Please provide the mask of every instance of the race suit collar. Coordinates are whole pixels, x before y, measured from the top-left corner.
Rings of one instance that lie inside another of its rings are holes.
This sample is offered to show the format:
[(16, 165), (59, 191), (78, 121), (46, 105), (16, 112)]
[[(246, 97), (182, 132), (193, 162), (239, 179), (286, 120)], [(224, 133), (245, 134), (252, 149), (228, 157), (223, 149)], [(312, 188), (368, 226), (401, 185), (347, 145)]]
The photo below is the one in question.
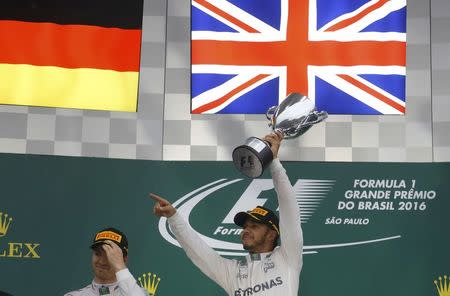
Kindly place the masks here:
[(95, 295), (108, 295), (118, 287), (118, 282), (111, 283), (107, 284), (102, 284), (96, 283), (93, 279), (91, 286), (92, 289)]
[(248, 257), (249, 259), (249, 261), (260, 261), (263, 259), (261, 258), (266, 258), (271, 256), (272, 252), (266, 252), (264, 253), (249, 253)]

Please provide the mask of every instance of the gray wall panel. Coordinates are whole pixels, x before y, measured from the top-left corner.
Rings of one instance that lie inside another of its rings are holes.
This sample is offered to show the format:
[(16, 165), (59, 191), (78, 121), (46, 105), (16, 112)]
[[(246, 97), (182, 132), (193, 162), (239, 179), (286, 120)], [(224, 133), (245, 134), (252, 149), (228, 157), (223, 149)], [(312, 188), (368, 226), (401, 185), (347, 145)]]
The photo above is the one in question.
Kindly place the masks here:
[(449, 57), (450, 43), (450, 1), (446, 0), (431, 0), (431, 16), (432, 64), (432, 83), (433, 105), (433, 147), (434, 161), (450, 161), (450, 93), (450, 61)]

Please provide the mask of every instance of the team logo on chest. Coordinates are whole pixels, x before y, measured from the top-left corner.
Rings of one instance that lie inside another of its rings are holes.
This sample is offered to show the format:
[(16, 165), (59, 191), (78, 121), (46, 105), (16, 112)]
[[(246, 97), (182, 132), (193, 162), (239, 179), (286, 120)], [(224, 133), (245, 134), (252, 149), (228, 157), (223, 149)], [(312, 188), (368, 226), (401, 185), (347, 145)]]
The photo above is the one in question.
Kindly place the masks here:
[(240, 279), (247, 279), (248, 277), (248, 265), (246, 261), (245, 260), (241, 260), (240, 262), (239, 260), (238, 273), (237, 277)]
[(269, 255), (264, 259), (263, 270), (266, 273), (270, 270), (275, 268), (275, 264), (271, 259), (270, 255)]

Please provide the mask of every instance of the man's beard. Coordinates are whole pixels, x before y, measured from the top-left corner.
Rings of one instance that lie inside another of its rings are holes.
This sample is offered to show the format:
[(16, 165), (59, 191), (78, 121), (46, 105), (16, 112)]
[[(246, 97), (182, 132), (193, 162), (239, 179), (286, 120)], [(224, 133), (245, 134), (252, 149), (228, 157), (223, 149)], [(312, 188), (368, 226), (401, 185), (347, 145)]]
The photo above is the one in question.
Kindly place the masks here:
[(244, 244), (243, 245), (243, 249), (249, 251), (251, 248), (252, 247)]

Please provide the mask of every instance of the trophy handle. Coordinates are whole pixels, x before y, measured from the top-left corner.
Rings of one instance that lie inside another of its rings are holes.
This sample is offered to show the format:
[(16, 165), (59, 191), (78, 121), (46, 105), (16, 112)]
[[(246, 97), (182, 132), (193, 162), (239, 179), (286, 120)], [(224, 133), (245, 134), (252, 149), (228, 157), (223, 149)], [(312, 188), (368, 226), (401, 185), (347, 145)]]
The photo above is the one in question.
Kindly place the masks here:
[(325, 111), (317, 112), (319, 111), (314, 111), (309, 114), (299, 123), (295, 126), (293, 132), (291, 129), (288, 133), (284, 133), (285, 137), (283, 138), (288, 139), (294, 138), (306, 132), (309, 128), (318, 123), (324, 120), (328, 117), (328, 113)]
[(278, 107), (279, 106), (273, 106), (269, 108), (266, 112), (266, 118), (270, 121), (269, 126), (272, 126), (273, 124), (273, 115), (276, 111)]
[[(309, 117), (304, 121), (312, 125), (319, 123), (324, 120), (328, 117), (328, 113), (325, 111), (321, 111), (319, 112), (315, 111), (311, 114), (307, 116)], [(307, 120), (309, 119), (311, 115), (315, 115), (316, 117), (316, 119), (312, 121)]]

